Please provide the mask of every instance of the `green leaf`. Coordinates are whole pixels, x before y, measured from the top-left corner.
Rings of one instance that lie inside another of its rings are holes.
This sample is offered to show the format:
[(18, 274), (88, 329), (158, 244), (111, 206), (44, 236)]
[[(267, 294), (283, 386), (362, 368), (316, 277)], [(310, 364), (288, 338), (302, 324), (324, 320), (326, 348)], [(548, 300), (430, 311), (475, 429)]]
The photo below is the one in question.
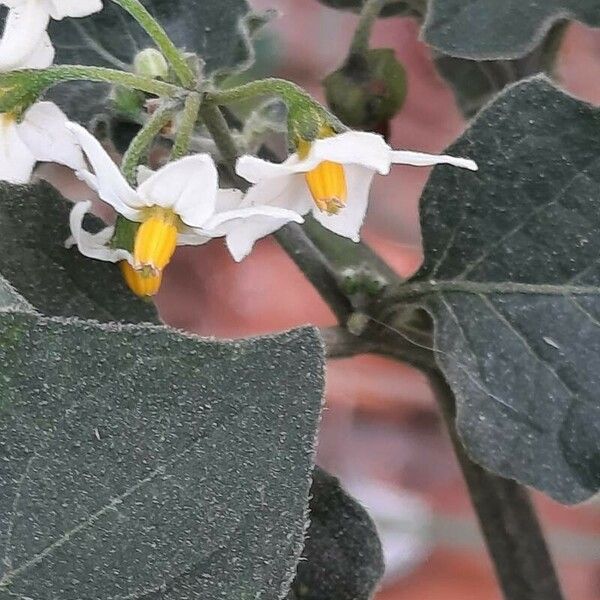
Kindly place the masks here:
[[(143, 3), (164, 28), (177, 46), (189, 52), (198, 53), (205, 62), (205, 70), (207, 74), (234, 66), (249, 59), (249, 46), (242, 22), (250, 10), (245, 0), (146, 0)], [(55, 62), (105, 66), (129, 71), (136, 53), (148, 47), (153, 47), (153, 42), (138, 24), (122, 8), (109, 1), (105, 1), (103, 10), (86, 18), (52, 21), (49, 31), (57, 50)], [(95, 114), (102, 112), (107, 99), (108, 87), (101, 84), (75, 82), (59, 86), (53, 91), (52, 96), (74, 119), (87, 121)]]
[[(153, 304), (137, 299), (127, 288), (123, 281), (118, 267), (112, 264), (89, 259), (81, 255), (76, 248), (66, 249), (64, 243), (70, 235), (68, 223), (70, 204), (50, 185), (43, 183), (22, 186), (0, 183), (0, 273), (25, 300), (46, 315), (87, 318), (102, 321), (149, 322), (158, 320)], [(99, 219), (90, 218), (90, 230), (104, 226)]]
[(276, 600), (287, 593), (302, 547), (316, 431), (320, 415), (323, 386), (323, 349), (316, 330), (306, 328), (266, 338), (233, 342), (206, 340), (151, 325), (101, 325), (93, 322), (48, 318), (25, 312), (0, 312), (0, 598), (59, 598), (65, 600), (122, 598), (203, 599), (260, 598)]
[(425, 264), (411, 282), (399, 288), (400, 302), (423, 304), (434, 317), (436, 358), (457, 397), (459, 431), (470, 455), (487, 469), (535, 487), (566, 503), (584, 500), (600, 490), (600, 269), (600, 112), (554, 88), (546, 79), (537, 77), (512, 87), (480, 113), (472, 126), (447, 152), (476, 159), (480, 169), (477, 174), (448, 167), (436, 168), (424, 192), (421, 217), (425, 250)]
[(600, 26), (600, 6), (596, 0), (546, 0), (538, 2), (525, 2), (520, 0), (430, 0), (423, 30), (424, 41), (446, 55), (479, 60), (512, 59), (522, 57), (532, 51), (542, 40), (554, 24), (563, 19), (577, 20), (592, 26)]
[[(384, 7), (381, 12), (381, 17), (400, 16), (419, 16), (419, 12), (416, 7), (423, 0), (390, 0)], [(365, 0), (317, 0), (321, 3), (331, 8), (342, 10), (348, 10), (356, 13), (360, 12)]]
[(33, 307), (23, 298), (15, 290), (7, 281), (0, 276), (0, 310), (9, 310), (34, 311)]
[(477, 61), (449, 56), (434, 52), (434, 61), (438, 70), (454, 91), (459, 108), (467, 118), (474, 116), (483, 106), (507, 86), (521, 80), (540, 73), (552, 75), (555, 69), (555, 63), (567, 25), (567, 21), (560, 21), (553, 26), (536, 47), (523, 57), (512, 60), (493, 60)]
[(345, 492), (336, 478), (316, 466), (313, 476), (310, 505), (310, 524), (307, 533), (305, 546), (289, 596), (298, 600), (367, 600), (372, 597), (383, 574), (384, 567), (382, 550), (378, 535), (372, 520), (362, 506)]

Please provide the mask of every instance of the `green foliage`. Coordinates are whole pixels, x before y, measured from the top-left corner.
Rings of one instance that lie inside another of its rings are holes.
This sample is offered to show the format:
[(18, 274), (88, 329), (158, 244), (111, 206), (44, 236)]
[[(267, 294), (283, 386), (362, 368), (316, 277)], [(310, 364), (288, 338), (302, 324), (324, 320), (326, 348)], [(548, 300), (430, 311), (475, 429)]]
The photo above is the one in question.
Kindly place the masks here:
[(366, 511), (344, 491), (337, 479), (316, 467), (310, 493), (310, 524), (302, 557), (288, 600), (368, 600), (372, 596), (384, 570), (382, 550), (375, 527)]
[(434, 317), (436, 358), (457, 397), (459, 430), (470, 456), (490, 470), (541, 489), (562, 502), (578, 502), (600, 490), (600, 406), (597, 393), (600, 369), (600, 271), (597, 265), (600, 252), (598, 194), (600, 179), (600, 111), (562, 93), (543, 78), (535, 78), (510, 88), (480, 114), (470, 129), (447, 151), (453, 155), (473, 157), (481, 167), (477, 175), (442, 167), (436, 169), (424, 192), (422, 214), (425, 261), (423, 268), (400, 293), (404, 301), (422, 303)]
[(434, 52), (434, 61), (439, 72), (453, 89), (459, 107), (465, 116), (469, 118), (473, 116), (489, 101), (502, 91), (506, 86), (539, 73), (553, 75), (557, 56), (567, 25), (567, 21), (561, 21), (554, 25), (535, 48), (522, 57), (511, 60), (486, 60), (480, 61), (454, 57)]
[[(43, 182), (22, 187), (0, 182), (0, 273), (25, 300), (45, 314), (51, 316), (76, 317), (101, 321), (150, 322), (157, 321), (156, 311), (151, 303), (141, 301), (131, 294), (123, 282), (119, 269), (113, 264), (91, 260), (81, 255), (76, 248), (68, 250), (63, 246), (70, 234), (68, 219), (70, 204), (55, 189)], [(99, 229), (105, 225), (97, 219), (89, 218), (88, 226), (91, 231)]]
[(519, 0), (430, 0), (423, 30), (424, 40), (436, 49), (447, 55), (478, 60), (490, 60), (520, 58), (531, 52), (542, 40), (554, 24), (563, 19), (572, 19), (581, 21), (592, 26), (600, 26), (600, 6), (596, 0), (546, 0), (539, 2), (530, 2)]
[(2, 367), (2, 392), (0, 396), (0, 534), (0, 599), (18, 597), (74, 599), (154, 596), (165, 598), (278, 598), (287, 590), (302, 548), (306, 506), (323, 385), (322, 345), (314, 329), (304, 329), (266, 338), (237, 342), (206, 340), (151, 325), (100, 325), (94, 322), (45, 317), (15, 310), (0, 313), (0, 363)]

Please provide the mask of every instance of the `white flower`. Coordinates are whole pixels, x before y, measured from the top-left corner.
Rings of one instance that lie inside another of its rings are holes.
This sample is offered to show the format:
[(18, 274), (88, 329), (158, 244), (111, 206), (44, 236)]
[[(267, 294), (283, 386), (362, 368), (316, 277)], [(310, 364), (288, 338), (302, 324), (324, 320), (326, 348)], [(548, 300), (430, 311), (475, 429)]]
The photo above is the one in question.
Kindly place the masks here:
[(91, 205), (88, 201), (77, 203), (71, 211), (70, 222), (72, 241), (82, 254), (91, 258), (112, 262), (126, 261), (133, 269), (125, 268), (126, 280), (137, 294), (141, 278), (159, 278), (172, 257), (177, 245), (201, 245), (216, 237), (226, 237), (227, 245), (233, 257), (239, 261), (247, 255), (257, 239), (291, 221), (302, 222), (302, 217), (292, 211), (272, 206), (240, 207), (243, 195), (237, 190), (219, 190), (217, 169), (212, 159), (208, 154), (197, 154), (177, 160), (150, 174), (144, 169), (143, 181), (135, 190), (131, 188), (113, 161), (93, 135), (80, 126), (70, 122), (68, 129), (72, 131), (85, 153), (94, 171), (80, 170), (77, 174), (120, 214), (129, 220), (141, 223), (136, 233), (132, 252), (111, 247), (110, 242), (115, 230), (110, 226), (96, 234), (91, 234), (83, 229), (83, 220)]
[(29, 108), (20, 119), (9, 113), (0, 113), (0, 180), (18, 184), (28, 182), (36, 162), (54, 162), (63, 164), (75, 170), (86, 168), (83, 156), (72, 134), (66, 130), (67, 117), (57, 106), (50, 102), (38, 102)]
[(370, 133), (352, 131), (315, 140), (311, 143), (301, 142), (300, 149), (281, 164), (273, 163), (249, 155), (243, 156), (237, 161), (236, 172), (253, 184), (247, 194), (245, 204), (250, 205), (258, 203), (287, 208), (304, 215), (311, 211), (315, 218), (325, 227), (337, 234), (358, 241), (360, 229), (367, 209), (370, 186), (375, 173), (387, 174), (392, 164), (401, 164), (417, 166), (429, 166), (439, 164), (448, 164), (477, 171), (477, 164), (472, 160), (442, 155), (434, 155), (405, 151), (395, 151), (387, 145), (381, 136)]
[(42, 44), (50, 56), (50, 62), (41, 66), (48, 66), (53, 60), (54, 52), (46, 32), (50, 18), (59, 20), (65, 17), (81, 17), (89, 15), (102, 9), (102, 0), (0, 0), (0, 4), (9, 7), (9, 12), (0, 44), (0, 72), (20, 68), (41, 68), (36, 64), (31, 62), (30, 58)]

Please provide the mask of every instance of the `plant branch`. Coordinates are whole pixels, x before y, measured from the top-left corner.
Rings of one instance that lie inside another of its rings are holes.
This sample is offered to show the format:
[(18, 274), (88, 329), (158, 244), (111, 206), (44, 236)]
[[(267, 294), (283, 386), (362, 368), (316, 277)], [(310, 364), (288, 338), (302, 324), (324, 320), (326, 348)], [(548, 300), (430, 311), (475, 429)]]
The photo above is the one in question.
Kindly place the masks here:
[(253, 81), (243, 85), (228, 89), (205, 92), (205, 102), (221, 105), (226, 105), (262, 96), (277, 96), (287, 105), (290, 114), (303, 115), (311, 120), (320, 121), (332, 127), (338, 132), (348, 130), (346, 126), (334, 115), (301, 87), (287, 80), (275, 78), (267, 78), (260, 80)]
[(235, 87), (227, 89), (210, 91), (206, 93), (206, 100), (221, 105), (229, 104), (251, 99), (258, 96), (277, 96), (287, 101), (296, 101), (299, 99), (312, 104), (319, 104), (303, 88), (285, 79), (273, 78), (264, 78), (266, 79), (257, 80)]
[(56, 65), (45, 69), (28, 69), (16, 70), (0, 74), (0, 112), (10, 112), (22, 102), (27, 106), (35, 102), (44, 91), (56, 84), (67, 81), (76, 80), (83, 80), (115, 84), (143, 91), (161, 97), (177, 97), (186, 92), (180, 87), (161, 81), (110, 68), (74, 65)]
[(205, 97), (200, 110), (200, 115), (213, 139), (221, 155), (221, 159), (228, 171), (231, 178), (242, 191), (246, 191), (249, 186), (248, 182), (238, 176), (235, 171), (235, 164), (236, 160), (239, 155), (238, 149), (225, 118), (218, 105), (207, 97)]
[(187, 88), (191, 88), (194, 84), (195, 76), (192, 70), (181, 53), (173, 43), (163, 28), (142, 4), (139, 0), (112, 0), (130, 14), (143, 28), (154, 41), (166, 59), (172, 67), (180, 82)]
[(184, 156), (188, 151), (190, 147), (191, 141), (198, 118), (201, 105), (201, 95), (193, 91), (187, 96), (181, 116), (178, 125), (174, 145), (172, 149), (170, 159), (175, 160)]
[(121, 165), (121, 171), (130, 184), (135, 185), (137, 177), (137, 167), (140, 165), (142, 158), (147, 152), (154, 139), (159, 135), (162, 130), (172, 119), (175, 112), (173, 105), (165, 105), (157, 109), (133, 139), (123, 157)]
[(447, 427), (483, 533), (505, 598), (509, 600), (563, 600), (559, 582), (538, 520), (527, 491), (517, 483), (491, 474), (475, 463), (468, 457), (456, 429), (456, 412), (454, 396), (440, 371), (432, 371), (430, 375), (430, 380)]
[(275, 239), (295, 263), (329, 306), (340, 324), (345, 324), (347, 320), (353, 311), (350, 302), (340, 288), (337, 275), (327, 259), (308, 237), (301, 227), (295, 223), (289, 223), (274, 234)]

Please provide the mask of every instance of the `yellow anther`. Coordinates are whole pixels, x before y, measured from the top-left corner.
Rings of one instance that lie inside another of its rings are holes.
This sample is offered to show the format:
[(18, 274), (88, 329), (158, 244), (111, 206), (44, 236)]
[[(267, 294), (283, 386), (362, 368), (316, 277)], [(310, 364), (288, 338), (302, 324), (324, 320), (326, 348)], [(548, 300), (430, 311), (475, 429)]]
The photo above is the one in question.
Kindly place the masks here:
[(129, 288), (138, 296), (145, 298), (151, 297), (157, 294), (160, 288), (162, 280), (162, 272), (156, 272), (146, 269), (140, 270), (136, 270), (126, 261), (121, 261), (120, 266), (122, 274)]
[(322, 211), (331, 214), (336, 214), (345, 206), (347, 198), (347, 189), (344, 169), (341, 164), (330, 161), (324, 161), (316, 165), (318, 166), (304, 175), (314, 201), (318, 208)]
[(146, 216), (136, 233), (133, 253), (136, 269), (146, 271), (156, 275), (162, 271), (170, 261), (176, 248), (178, 229), (181, 223), (179, 218), (172, 210), (159, 207), (152, 207), (147, 210)]
[[(330, 161), (323, 161), (310, 171), (304, 174), (306, 181), (314, 201), (319, 210), (331, 214), (336, 214), (346, 205), (347, 193), (346, 177), (343, 165)], [(304, 159), (310, 154), (311, 142), (302, 139), (298, 141), (297, 151), (299, 158)], [(319, 138), (329, 137), (334, 134), (330, 127), (319, 130)]]

